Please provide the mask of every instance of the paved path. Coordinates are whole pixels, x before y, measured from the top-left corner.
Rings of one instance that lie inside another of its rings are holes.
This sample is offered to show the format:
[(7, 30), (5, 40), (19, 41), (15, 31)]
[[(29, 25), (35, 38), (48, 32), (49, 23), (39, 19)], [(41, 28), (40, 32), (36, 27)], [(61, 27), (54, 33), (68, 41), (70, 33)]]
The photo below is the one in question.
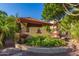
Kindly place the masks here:
[(69, 56), (70, 54), (69, 53), (65, 53), (53, 54), (48, 54), (40, 53), (36, 53), (24, 51), (18, 50), (20, 49), (12, 48), (7, 48), (0, 51), (0, 56)]
[(7, 49), (0, 50), (0, 56), (79, 56), (79, 50), (73, 51), (69, 53), (65, 53), (53, 54), (49, 54), (37, 53), (30, 52), (24, 51), (18, 50), (20, 49), (12, 48), (5, 48)]
[(14, 56), (79, 56), (79, 51), (74, 51), (69, 53), (65, 53), (53, 54), (49, 54), (37, 53), (27, 52), (25, 51), (23, 52), (24, 51), (14, 54)]

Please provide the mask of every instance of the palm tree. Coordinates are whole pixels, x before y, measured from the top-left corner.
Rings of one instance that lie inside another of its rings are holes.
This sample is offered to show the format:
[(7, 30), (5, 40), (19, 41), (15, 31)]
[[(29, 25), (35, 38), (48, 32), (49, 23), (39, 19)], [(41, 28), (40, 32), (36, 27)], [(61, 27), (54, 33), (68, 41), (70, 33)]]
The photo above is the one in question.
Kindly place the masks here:
[(15, 19), (16, 21), (16, 17), (12, 16), (8, 16), (7, 13), (0, 11), (0, 45), (2, 48), (5, 44), (5, 42), (6, 38), (10, 38), (13, 39), (14, 37), (15, 32), (16, 34), (17, 27)]

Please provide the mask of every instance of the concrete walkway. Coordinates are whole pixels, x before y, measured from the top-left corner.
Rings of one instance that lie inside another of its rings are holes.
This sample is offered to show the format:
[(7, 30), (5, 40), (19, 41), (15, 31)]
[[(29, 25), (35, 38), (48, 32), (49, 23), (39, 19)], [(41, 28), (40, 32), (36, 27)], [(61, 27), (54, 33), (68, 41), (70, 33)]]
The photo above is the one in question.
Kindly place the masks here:
[[(79, 51), (75, 51), (70, 53), (65, 53), (53, 54), (49, 54), (39, 53), (35, 53), (26, 51), (22, 51), (16, 48), (5, 48), (7, 49), (0, 50), (0, 56), (68, 56), (79, 55)], [(76, 54), (76, 52), (77, 52), (77, 53)]]

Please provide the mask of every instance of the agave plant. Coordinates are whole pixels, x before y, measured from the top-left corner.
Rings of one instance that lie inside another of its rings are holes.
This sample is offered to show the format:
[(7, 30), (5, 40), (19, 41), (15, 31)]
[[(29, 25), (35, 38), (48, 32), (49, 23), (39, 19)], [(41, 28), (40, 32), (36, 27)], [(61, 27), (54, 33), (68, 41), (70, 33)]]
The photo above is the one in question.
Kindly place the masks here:
[(0, 44), (2, 48), (5, 44), (4, 41), (5, 43), (6, 38), (14, 38), (14, 35), (17, 29), (16, 20), (15, 22), (16, 17), (12, 16), (9, 16), (5, 13), (1, 13), (0, 16)]

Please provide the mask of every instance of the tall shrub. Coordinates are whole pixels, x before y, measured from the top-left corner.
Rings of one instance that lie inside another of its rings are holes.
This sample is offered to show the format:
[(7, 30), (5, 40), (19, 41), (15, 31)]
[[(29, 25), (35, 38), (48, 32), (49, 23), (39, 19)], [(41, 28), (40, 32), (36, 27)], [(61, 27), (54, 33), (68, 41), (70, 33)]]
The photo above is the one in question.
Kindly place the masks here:
[(74, 24), (72, 26), (70, 30), (72, 38), (77, 39), (79, 39), (79, 21)]

